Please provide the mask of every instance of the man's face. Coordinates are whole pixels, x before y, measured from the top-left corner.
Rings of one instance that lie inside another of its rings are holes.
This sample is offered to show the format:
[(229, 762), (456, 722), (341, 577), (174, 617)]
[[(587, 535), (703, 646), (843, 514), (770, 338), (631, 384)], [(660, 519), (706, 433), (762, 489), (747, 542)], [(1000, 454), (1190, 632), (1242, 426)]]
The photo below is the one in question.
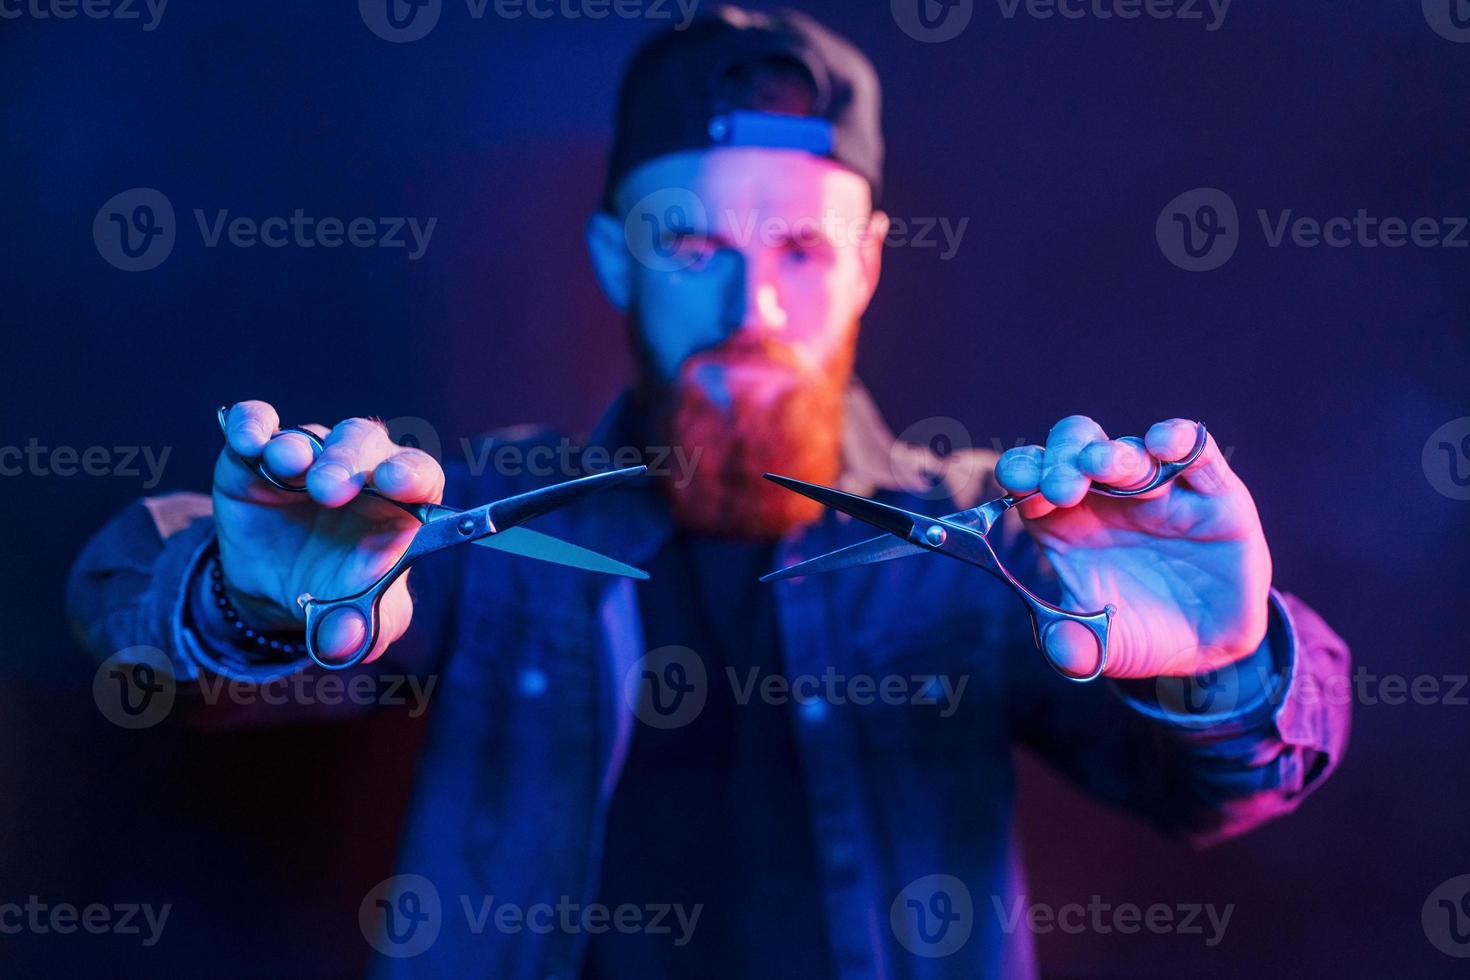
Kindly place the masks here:
[(617, 231), (626, 254), (626, 297), (643, 375), (641, 387), (650, 400), (664, 439), (700, 456), (692, 482), (671, 497), (676, 519), (688, 528), (743, 536), (774, 537), (819, 515), (818, 506), (760, 479), (767, 469), (818, 482), (833, 482), (839, 464), (842, 394), (850, 377), (860, 318), (876, 285), (886, 218), (873, 214), (867, 181), (832, 162), (795, 150), (730, 148), (670, 155), (647, 163), (626, 177), (616, 197), (624, 219)]

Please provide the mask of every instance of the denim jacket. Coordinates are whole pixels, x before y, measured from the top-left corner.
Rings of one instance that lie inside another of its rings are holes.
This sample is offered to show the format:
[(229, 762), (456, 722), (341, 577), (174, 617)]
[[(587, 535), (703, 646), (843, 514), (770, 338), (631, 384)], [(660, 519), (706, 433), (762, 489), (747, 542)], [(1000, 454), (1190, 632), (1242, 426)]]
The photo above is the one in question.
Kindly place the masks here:
[[(1069, 683), (1043, 664), (1022, 604), (995, 580), (964, 564), (928, 556), (775, 583), (786, 677), (902, 678), (906, 690), (932, 690), (934, 677), (966, 686), (944, 710), (927, 699), (809, 697), (791, 702), (815, 838), (831, 960), (840, 979), (1026, 977), (1036, 975), (1032, 936), (1005, 915), (1026, 892), (1013, 823), (1013, 746), (1024, 745), (1086, 791), (1198, 846), (1223, 840), (1293, 809), (1340, 761), (1349, 733), (1349, 705), (1296, 695), (1343, 685), (1350, 667), (1346, 644), (1300, 599), (1272, 590), (1268, 637), (1257, 654), (1192, 686), (1191, 710), (1150, 682)], [(592, 920), (561, 913), (497, 920), (496, 908), (584, 907), (596, 901), (607, 810), (639, 716), (623, 682), (645, 656), (635, 589), (656, 587), (468, 547), (425, 559), (411, 573), (416, 612), (409, 632), (366, 672), (434, 672), (438, 681), (397, 869), (394, 890), (379, 907), (401, 918), (375, 937), (375, 976), (576, 980)], [(97, 657), (144, 646), (162, 650), (182, 688), (215, 674), (265, 680), (310, 664), (247, 668), (193, 626), (190, 594), (215, 541), (207, 496), (177, 493), (133, 504), (91, 539), (68, 582), (73, 624)], [(855, 383), (847, 396), (842, 487), (924, 513), (944, 514), (997, 494), (994, 452), (973, 449), (947, 458), (942, 492), (905, 491), (934, 460), (923, 448), (896, 443), (863, 389)], [(618, 488), (537, 520), (540, 529), (635, 564), (651, 556), (672, 531), (661, 495), (645, 484)], [(523, 468), (446, 462), (446, 501), (469, 505), (580, 473), (528, 476)], [(1039, 594), (1055, 600), (1055, 578), (1013, 514), (992, 539), (1007, 566)], [(870, 528), (831, 513), (777, 546), (782, 566), (870, 536)], [(564, 445), (553, 432), (522, 430), (481, 443), (475, 457), (529, 459), (531, 448)], [(625, 395), (585, 445), (630, 446)], [(277, 720), (290, 711), (326, 715), (335, 708), (256, 706), (233, 721)]]

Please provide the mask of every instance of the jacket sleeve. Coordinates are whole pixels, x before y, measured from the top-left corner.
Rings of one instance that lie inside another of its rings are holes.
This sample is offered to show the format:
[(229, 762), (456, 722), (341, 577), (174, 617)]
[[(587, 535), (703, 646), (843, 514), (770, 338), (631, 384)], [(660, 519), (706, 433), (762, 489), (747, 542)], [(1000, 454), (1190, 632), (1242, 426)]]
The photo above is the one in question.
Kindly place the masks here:
[(212, 636), (196, 613), (203, 592), (202, 575), (216, 544), (210, 497), (201, 494), (179, 493), (135, 501), (115, 516), (88, 542), (73, 565), (67, 583), (67, 612), (74, 633), (95, 659), (116, 665), (143, 662), (167, 670), (177, 690), (177, 712), (199, 728), (220, 729), (321, 720), (358, 714), (379, 701), (373, 695), (385, 678), (433, 669), (445, 635), (454, 573), (454, 561), (446, 557), (409, 573), (416, 606), (410, 630), (377, 661), (320, 684), (328, 674), (305, 658), (285, 663), (251, 663), (234, 645)]
[[(1035, 647), (1027, 623), (1007, 661), (1011, 726), (1014, 737), (1091, 794), (1136, 813), (1166, 833), (1202, 847), (1231, 838), (1292, 810), (1337, 767), (1347, 744), (1350, 725), (1350, 655), (1347, 645), (1313, 610), (1295, 596), (1272, 589), (1267, 638), (1254, 654), (1226, 668), (1192, 677), (1074, 683), (1053, 673)], [(1034, 555), (1031, 563), (1045, 582), (1046, 570)], [(1022, 532), (1023, 547), (1038, 550)]]

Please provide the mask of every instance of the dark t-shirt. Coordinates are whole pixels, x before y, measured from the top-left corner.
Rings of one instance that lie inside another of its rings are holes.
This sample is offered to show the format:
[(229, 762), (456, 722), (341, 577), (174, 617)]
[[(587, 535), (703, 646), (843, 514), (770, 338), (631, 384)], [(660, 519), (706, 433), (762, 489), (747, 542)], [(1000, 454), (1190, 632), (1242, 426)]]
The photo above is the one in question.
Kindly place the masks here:
[[(830, 976), (816, 857), (789, 704), (768, 704), (759, 697), (759, 679), (783, 672), (773, 590), (756, 579), (772, 567), (772, 545), (678, 534), (646, 565), (652, 579), (638, 591), (648, 650), (675, 644), (693, 649), (704, 663), (709, 697), (697, 717), (679, 728), (661, 729), (637, 722), (629, 755), (610, 809), (599, 899), (609, 910), (627, 902), (642, 908), (645, 923), (651, 906), (683, 904), (687, 916), (703, 906), (688, 943), (677, 946), (684, 931), (671, 911), (664, 920), (671, 934), (622, 933), (614, 929), (590, 937), (583, 980), (661, 980)], [(754, 667), (758, 684), (749, 688)]]

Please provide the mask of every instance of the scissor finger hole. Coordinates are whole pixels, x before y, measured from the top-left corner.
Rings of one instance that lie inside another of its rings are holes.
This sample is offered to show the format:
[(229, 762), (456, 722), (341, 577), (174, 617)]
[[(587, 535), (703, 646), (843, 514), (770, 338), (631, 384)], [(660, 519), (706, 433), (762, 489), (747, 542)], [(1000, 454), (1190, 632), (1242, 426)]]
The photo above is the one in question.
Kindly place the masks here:
[(1047, 624), (1041, 632), (1041, 645), (1046, 656), (1056, 670), (1070, 678), (1081, 680), (1096, 676), (1102, 661), (1102, 641), (1095, 631), (1082, 623), (1067, 619), (1057, 619)]
[(371, 643), (369, 624), (361, 611), (349, 606), (340, 606), (324, 613), (307, 627), (312, 634), (308, 650), (319, 664), (330, 669), (342, 669), (360, 662), (370, 651), (364, 648)]

